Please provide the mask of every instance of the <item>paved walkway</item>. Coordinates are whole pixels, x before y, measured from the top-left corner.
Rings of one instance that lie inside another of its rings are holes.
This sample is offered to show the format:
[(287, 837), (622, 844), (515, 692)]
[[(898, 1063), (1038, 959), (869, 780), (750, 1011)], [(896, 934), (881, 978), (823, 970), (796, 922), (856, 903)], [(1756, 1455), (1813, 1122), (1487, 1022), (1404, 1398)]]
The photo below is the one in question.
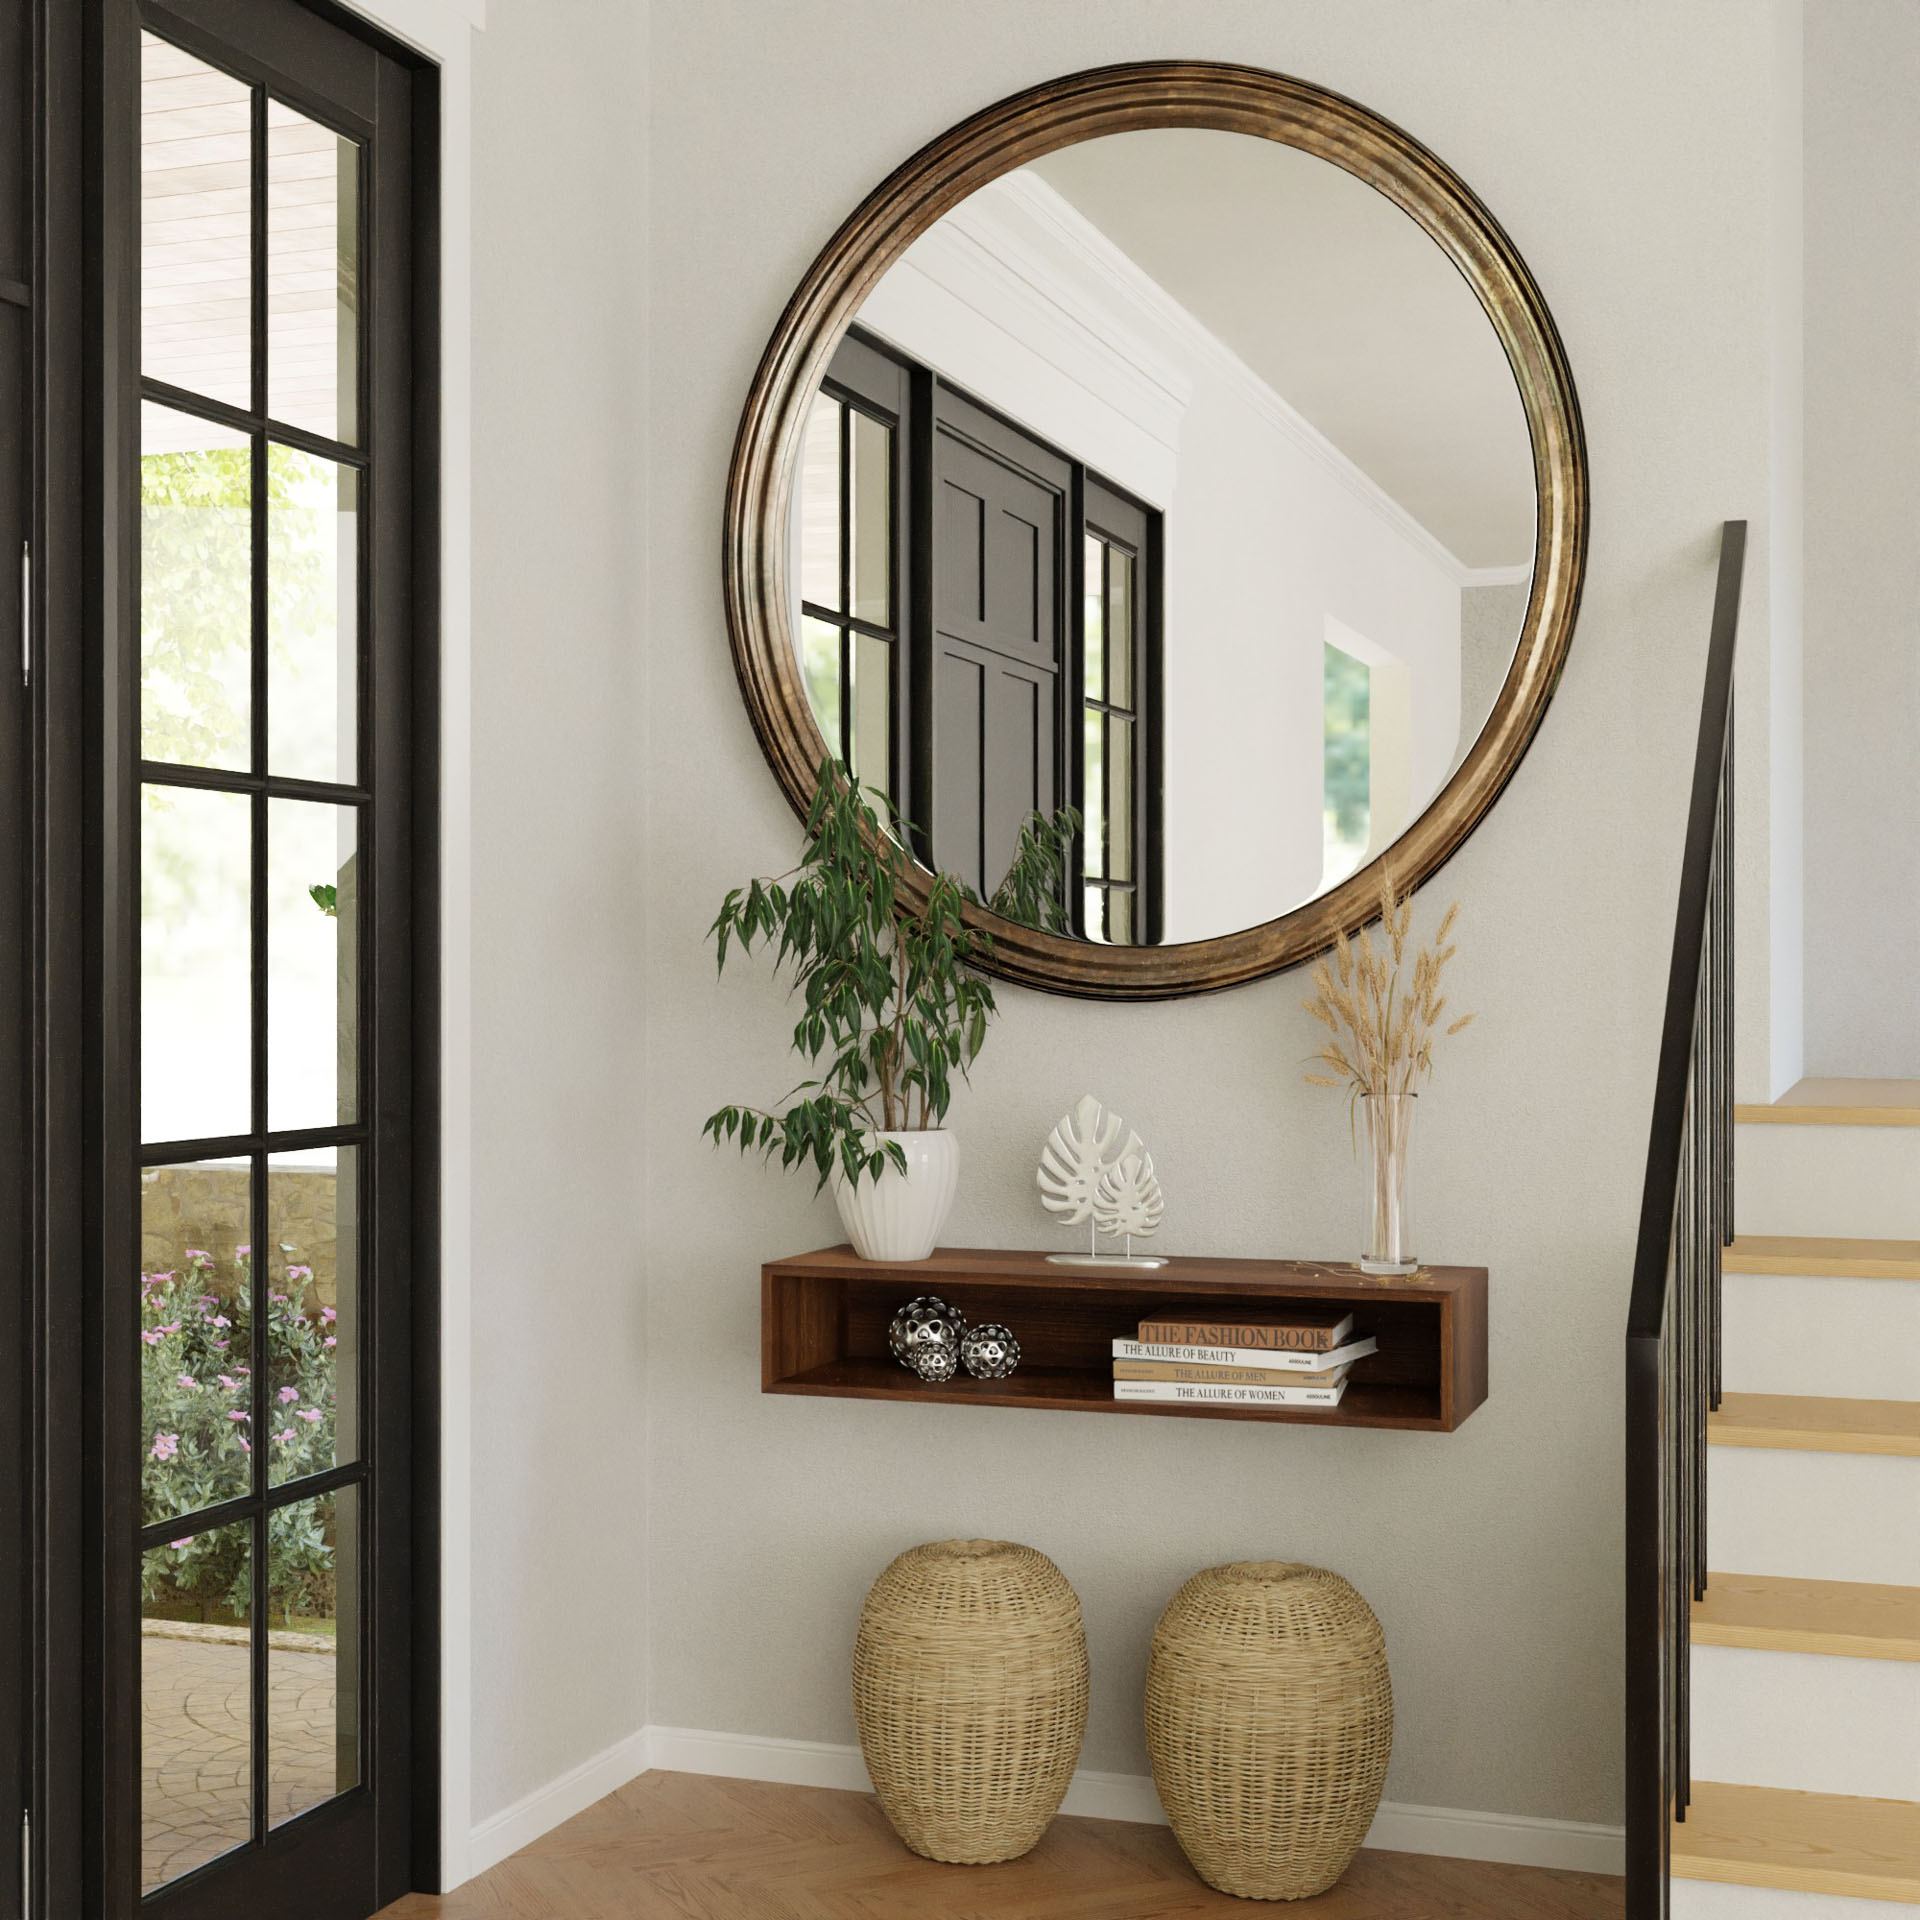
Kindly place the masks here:
[[(143, 1891), (151, 1890), (246, 1842), (250, 1832), (249, 1650), (243, 1630), (145, 1622), (142, 1641), (143, 1750), (142, 1764)], [(333, 1795), (335, 1788), (335, 1653), (307, 1636), (275, 1635), (269, 1642), (269, 1825), (279, 1823)]]

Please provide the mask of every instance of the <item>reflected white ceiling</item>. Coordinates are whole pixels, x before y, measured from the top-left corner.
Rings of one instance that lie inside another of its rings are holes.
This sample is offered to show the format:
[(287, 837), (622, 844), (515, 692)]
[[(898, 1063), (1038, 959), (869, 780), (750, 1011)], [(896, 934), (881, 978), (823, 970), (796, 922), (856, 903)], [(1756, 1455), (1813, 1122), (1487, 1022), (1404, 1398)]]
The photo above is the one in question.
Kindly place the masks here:
[(1257, 137), (1167, 128), (1102, 137), (1030, 163), (1037, 174), (1471, 569), (1515, 566), (1531, 559), (1535, 510), (1529, 437), (1517, 388), (1492, 326), (1465, 282), (1429, 237), (1383, 195), (1332, 164)]

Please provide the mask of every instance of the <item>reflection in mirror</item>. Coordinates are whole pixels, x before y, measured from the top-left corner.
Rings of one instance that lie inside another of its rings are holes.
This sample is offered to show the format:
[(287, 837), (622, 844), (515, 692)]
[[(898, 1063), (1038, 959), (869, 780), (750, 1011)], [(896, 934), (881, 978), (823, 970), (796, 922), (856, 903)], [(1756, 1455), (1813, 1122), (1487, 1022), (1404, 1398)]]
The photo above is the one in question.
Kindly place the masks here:
[(872, 287), (805, 420), (788, 535), (792, 628), (811, 709), (828, 746), (910, 823), (917, 853), (991, 897), (1030, 815), (1072, 806), (1083, 820), (1062, 886), (1081, 939), (1132, 946), (1204, 940), (1273, 921), (1332, 888), (1393, 844), (1427, 808), (1478, 739), (1511, 666), (1527, 608), (1537, 514), (1527, 415), (1493, 324), (1449, 258), (1401, 208), (1331, 162), (1261, 138), (1196, 129), (1150, 129), (1086, 140), (988, 183), (928, 230)]

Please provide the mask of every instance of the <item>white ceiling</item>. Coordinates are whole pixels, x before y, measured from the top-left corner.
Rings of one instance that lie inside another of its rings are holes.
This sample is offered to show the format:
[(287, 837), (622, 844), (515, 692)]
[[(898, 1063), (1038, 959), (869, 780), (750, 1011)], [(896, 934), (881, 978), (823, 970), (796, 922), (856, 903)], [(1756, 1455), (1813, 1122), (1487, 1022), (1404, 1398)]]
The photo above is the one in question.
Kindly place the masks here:
[(1498, 340), (1477, 299), (1434, 242), (1382, 194), (1330, 163), (1254, 136), (1167, 128), (1101, 137), (1030, 163), (1038, 174), (1471, 569), (1517, 566), (1531, 560), (1535, 511), (1530, 444), (1518, 391)]
[[(250, 408), (250, 98), (247, 86), (151, 34), (142, 34), (141, 215), (142, 372), (152, 377), (246, 410)], [(340, 180), (354, 165), (352, 145), (276, 100), (268, 106), (267, 255), (269, 410), (274, 418), (332, 438), (343, 432), (338, 410), (343, 351), (351, 396), (353, 264), (340, 256)], [(150, 413), (160, 439), (148, 438), (147, 452), (207, 444), (195, 423)]]

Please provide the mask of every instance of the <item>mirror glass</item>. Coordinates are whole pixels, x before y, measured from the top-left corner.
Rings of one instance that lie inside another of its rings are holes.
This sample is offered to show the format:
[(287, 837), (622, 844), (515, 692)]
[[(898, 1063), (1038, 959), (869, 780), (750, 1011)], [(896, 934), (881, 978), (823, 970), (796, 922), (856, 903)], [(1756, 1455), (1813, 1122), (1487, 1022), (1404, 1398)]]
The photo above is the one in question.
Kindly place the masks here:
[(1522, 400), (1493, 324), (1447, 255), (1399, 206), (1328, 160), (1253, 135), (1155, 128), (1104, 136), (1059, 150), (988, 183), (923, 234), (872, 287), (811, 399), (790, 498), (787, 571), (799, 668), (821, 735), (896, 812), (917, 856), (995, 895), (1030, 816), (1074, 808), (1082, 824), (1061, 858), (1059, 930), (1107, 944), (1154, 945), (1206, 940), (1270, 922), (1325, 893), (1389, 846), (1425, 811), (1479, 736), (1512, 663), (1529, 596), (1536, 528), (1534, 461)]

